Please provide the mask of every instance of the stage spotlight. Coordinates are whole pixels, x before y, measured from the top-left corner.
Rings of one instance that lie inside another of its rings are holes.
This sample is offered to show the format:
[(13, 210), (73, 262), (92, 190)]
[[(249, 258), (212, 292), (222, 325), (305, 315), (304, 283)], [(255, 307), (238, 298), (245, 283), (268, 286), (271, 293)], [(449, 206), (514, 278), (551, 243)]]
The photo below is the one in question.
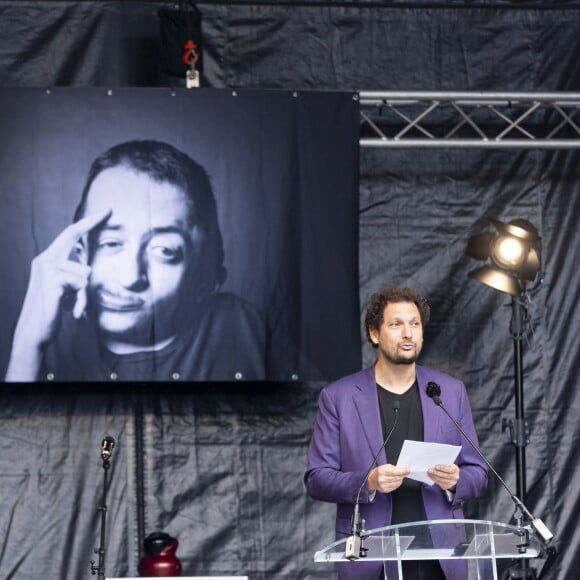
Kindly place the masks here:
[[(487, 232), (476, 234), (467, 241), (466, 256), (488, 263), (468, 273), (469, 277), (500, 291), (511, 295), (512, 313), (510, 328), (514, 340), (515, 420), (509, 422), (510, 438), (516, 450), (516, 472), (517, 496), (523, 500), (524, 506), (526, 499), (526, 483), (525, 450), (528, 440), (524, 409), (523, 372), (523, 354), (522, 347), (525, 323), (529, 322), (528, 313), (529, 296), (530, 290), (526, 288), (526, 283), (534, 281), (537, 276), (540, 288), (543, 277), (540, 258), (541, 240), (535, 227), (528, 220), (518, 219), (505, 223), (490, 217), (497, 231), (493, 233)], [(503, 579), (536, 579), (535, 571), (528, 567), (527, 559), (521, 558), (517, 564), (504, 573)], [(525, 518), (517, 508), (514, 517), (521, 528)], [(552, 533), (547, 530), (551, 540)]]
[(505, 223), (490, 217), (491, 222), (495, 225), (497, 232), (493, 233), (486, 232), (475, 235), (468, 240), (466, 254), (475, 259), (490, 262), (472, 271), (468, 275), (472, 278), (495, 289), (513, 296), (519, 296), (524, 292), (526, 283), (534, 281), (541, 268), (540, 254), (541, 246), (541, 239), (535, 227), (528, 220), (518, 219)]

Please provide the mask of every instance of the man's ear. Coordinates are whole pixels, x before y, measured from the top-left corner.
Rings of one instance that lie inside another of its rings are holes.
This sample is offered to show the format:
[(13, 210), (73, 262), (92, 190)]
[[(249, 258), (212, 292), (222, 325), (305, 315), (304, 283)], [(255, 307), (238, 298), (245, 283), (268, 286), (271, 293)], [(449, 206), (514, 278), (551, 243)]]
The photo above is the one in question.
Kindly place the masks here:
[(379, 333), (377, 329), (371, 327), (370, 329), (369, 327), (369, 335), (373, 344), (373, 345), (377, 346), (379, 342)]

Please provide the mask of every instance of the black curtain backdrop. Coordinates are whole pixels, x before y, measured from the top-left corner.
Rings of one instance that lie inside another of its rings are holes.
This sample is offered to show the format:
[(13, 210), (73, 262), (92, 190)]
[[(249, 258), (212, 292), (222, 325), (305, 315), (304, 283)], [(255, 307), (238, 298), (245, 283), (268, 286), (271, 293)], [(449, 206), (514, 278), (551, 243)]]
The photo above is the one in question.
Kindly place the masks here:
[[(307, 499), (301, 481), (321, 381), (292, 384), (261, 383), (241, 385), (211, 384), (194, 391), (173, 385), (135, 385), (125, 392), (71, 385), (47, 389), (2, 385), (0, 473), (1, 509), (0, 579), (86, 578), (98, 537), (98, 506), (101, 483), (99, 444), (106, 433), (118, 439), (110, 475), (107, 576), (135, 575), (144, 534), (161, 529), (179, 538), (184, 572), (193, 575), (246, 574), (253, 580), (334, 578), (333, 565), (313, 564), (313, 553), (332, 541), (334, 507)], [(463, 255), (468, 237), (488, 227), (485, 217), (530, 219), (542, 236), (546, 286), (533, 296), (523, 349), (525, 404), (529, 435), (527, 456), (528, 507), (554, 531), (558, 558), (547, 579), (575, 578), (579, 564), (577, 520), (580, 476), (577, 378), (580, 356), (576, 330), (579, 326), (579, 154), (571, 151), (363, 150), (360, 158), (359, 289), (362, 309), (376, 287), (389, 283), (414, 285), (429, 297), (434, 312), (421, 361), (465, 380), (483, 449), (508, 484), (515, 488), (515, 451), (501, 423), (514, 417), (514, 368), (509, 298), (466, 277), (475, 264)], [(580, 91), (580, 5), (574, 2), (519, 6), (515, 3), (449, 4), (321, 3), (203, 4), (204, 71), (202, 85), (221, 88), (551, 91)], [(0, 5), (0, 83), (5, 86), (167, 86), (160, 64), (157, 11), (163, 3), (4, 1)], [(514, 508), (499, 484), (492, 479), (485, 496), (467, 506), (468, 516), (508, 521)], [(349, 339), (361, 345), (364, 366), (372, 364), (372, 352), (359, 333)]]

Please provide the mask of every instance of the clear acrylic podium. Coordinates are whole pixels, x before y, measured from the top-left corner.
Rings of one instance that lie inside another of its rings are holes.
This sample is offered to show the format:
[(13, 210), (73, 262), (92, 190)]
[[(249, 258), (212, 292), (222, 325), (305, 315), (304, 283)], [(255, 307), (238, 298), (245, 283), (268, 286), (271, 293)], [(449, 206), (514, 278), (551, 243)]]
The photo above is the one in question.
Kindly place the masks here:
[[(543, 544), (531, 529), (490, 521), (459, 519), (455, 520), (438, 520), (415, 522), (384, 527), (361, 532), (362, 549), (366, 555), (351, 562), (354, 567), (357, 562), (372, 561), (396, 562), (399, 578), (403, 580), (402, 562), (406, 560), (435, 560), (456, 559), (465, 560), (467, 565), (467, 580), (498, 580), (497, 559), (537, 558), (543, 554)], [(314, 562), (340, 562), (354, 559), (346, 557), (348, 538), (336, 542), (315, 553)]]

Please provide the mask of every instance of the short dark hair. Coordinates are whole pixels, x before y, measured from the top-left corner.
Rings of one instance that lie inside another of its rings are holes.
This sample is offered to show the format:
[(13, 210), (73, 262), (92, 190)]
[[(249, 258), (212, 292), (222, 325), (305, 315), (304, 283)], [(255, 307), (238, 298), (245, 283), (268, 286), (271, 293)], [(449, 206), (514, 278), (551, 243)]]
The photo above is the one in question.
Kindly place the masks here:
[(209, 294), (221, 285), (226, 277), (226, 271), (223, 264), (224, 258), (223, 241), (218, 222), (216, 201), (209, 177), (205, 169), (188, 155), (168, 143), (152, 140), (134, 140), (122, 143), (112, 147), (95, 159), (91, 166), (82, 193), (81, 198), (74, 215), (74, 221), (81, 219), (85, 213), (89, 190), (96, 177), (106, 169), (123, 166), (146, 175), (156, 182), (174, 185), (184, 192), (190, 202), (190, 213), (189, 218), (191, 225), (197, 226), (200, 232), (199, 269), (203, 274), (204, 282), (197, 292), (199, 297)]
[(379, 330), (383, 322), (384, 311), (388, 303), (401, 302), (412, 302), (417, 306), (423, 328), (427, 325), (430, 319), (430, 307), (425, 297), (412, 288), (404, 287), (388, 286), (378, 291), (371, 296), (366, 312), (365, 319), (365, 327), (367, 338), (375, 348), (376, 344), (371, 339), (370, 330)]

